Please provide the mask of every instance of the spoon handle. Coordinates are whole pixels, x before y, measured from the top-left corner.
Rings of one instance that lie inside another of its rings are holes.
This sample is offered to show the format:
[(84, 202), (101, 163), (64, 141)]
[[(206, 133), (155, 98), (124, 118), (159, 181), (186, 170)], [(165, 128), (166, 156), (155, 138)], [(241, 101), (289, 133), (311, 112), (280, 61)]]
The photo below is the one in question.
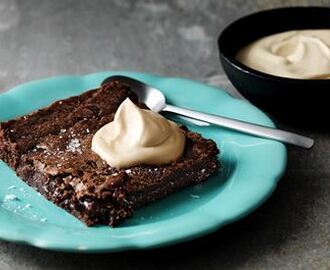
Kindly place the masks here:
[(254, 135), (259, 137), (266, 138), (289, 144), (301, 147), (302, 148), (310, 149), (314, 145), (314, 140), (308, 137), (282, 130), (251, 123), (211, 114), (196, 111), (184, 108), (176, 107), (168, 104), (162, 109), (165, 111), (174, 113), (191, 118), (207, 122), (216, 125), (230, 129), (239, 131), (248, 134)]

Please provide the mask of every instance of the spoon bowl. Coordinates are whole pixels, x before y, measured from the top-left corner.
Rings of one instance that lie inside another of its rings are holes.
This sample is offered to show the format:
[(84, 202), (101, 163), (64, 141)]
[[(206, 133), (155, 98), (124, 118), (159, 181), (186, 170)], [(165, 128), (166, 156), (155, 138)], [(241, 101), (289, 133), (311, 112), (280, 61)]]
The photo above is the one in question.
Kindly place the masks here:
[(102, 85), (108, 83), (112, 81), (120, 81), (124, 83), (129, 85), (134, 93), (138, 95), (139, 99), (140, 100), (144, 102), (152, 111), (158, 112), (162, 111), (165, 107), (166, 105), (166, 101), (165, 97), (162, 92), (155, 88), (132, 78), (118, 75), (119, 76), (112, 76), (106, 79), (102, 82)]

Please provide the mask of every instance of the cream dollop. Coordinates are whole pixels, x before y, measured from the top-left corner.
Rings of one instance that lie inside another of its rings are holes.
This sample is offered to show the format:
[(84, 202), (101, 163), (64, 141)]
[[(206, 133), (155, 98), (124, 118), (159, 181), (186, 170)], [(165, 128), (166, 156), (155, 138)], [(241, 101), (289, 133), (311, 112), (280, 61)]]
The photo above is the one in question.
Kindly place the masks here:
[(326, 79), (330, 78), (330, 29), (322, 30), (305, 30), (289, 31), (276, 34), (259, 39), (241, 50), (237, 54), (236, 59), (247, 66), (260, 71), (274, 75), (285, 77), (303, 79)]
[(179, 126), (173, 122), (156, 113), (149, 110), (142, 109), (135, 105), (128, 97), (119, 107), (116, 113), (113, 121), (100, 128), (95, 134), (92, 140), (92, 150), (96, 153), (112, 167), (121, 168), (125, 168), (141, 164), (165, 164), (170, 163), (180, 158), (183, 153), (185, 145), (185, 137)]

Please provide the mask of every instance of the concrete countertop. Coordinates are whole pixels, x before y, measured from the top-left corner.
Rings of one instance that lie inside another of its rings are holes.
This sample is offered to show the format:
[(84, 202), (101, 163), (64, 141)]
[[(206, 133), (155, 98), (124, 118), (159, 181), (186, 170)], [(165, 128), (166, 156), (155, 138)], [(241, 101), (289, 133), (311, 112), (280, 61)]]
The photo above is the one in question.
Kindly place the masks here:
[[(65, 0), (61, 1), (41, 0), (0, 0), (0, 91), (5, 91), (18, 84), (35, 79), (64, 74), (82, 74), (106, 70), (131, 70), (156, 73), (169, 76), (179, 76), (191, 78), (219, 86), (235, 94), (235, 91), (223, 74), (218, 58), (216, 39), (221, 30), (230, 22), (239, 17), (254, 11), (286, 5), (327, 5), (328, 1), (243, 1), (239, 0), (225, 1), (208, 0), (144, 1), (116, 0), (111, 1)], [(330, 269), (330, 166), (330, 135), (328, 131), (303, 131), (307, 135), (311, 135), (317, 140), (313, 150), (307, 151), (289, 148), (289, 161), (287, 171), (274, 194), (262, 207), (250, 216), (215, 233), (191, 242), (162, 249), (99, 255), (89, 255), (69, 254), (41, 250), (27, 246), (4, 242), (0, 242), (0, 270), (22, 269), (26, 270), (49, 269), (177, 269)]]

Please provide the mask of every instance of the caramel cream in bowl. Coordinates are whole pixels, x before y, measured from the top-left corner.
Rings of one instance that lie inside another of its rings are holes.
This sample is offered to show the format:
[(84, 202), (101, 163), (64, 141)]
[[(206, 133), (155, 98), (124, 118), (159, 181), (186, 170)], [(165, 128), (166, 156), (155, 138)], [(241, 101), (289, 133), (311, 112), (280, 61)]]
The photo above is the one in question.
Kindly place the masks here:
[(330, 79), (330, 29), (324, 29), (322, 30), (301, 30), (284, 32), (268, 36), (255, 41), (238, 52), (236, 59), (247, 66), (262, 72), (278, 76), (300, 79)]
[(113, 121), (100, 128), (95, 134), (92, 141), (92, 150), (97, 154), (111, 166), (118, 168), (125, 168), (142, 164), (168, 164), (180, 158), (183, 153), (185, 145), (185, 137), (179, 126), (175, 123), (168, 120), (159, 114), (149, 110), (142, 109), (135, 105), (128, 97), (119, 107), (116, 113)]

